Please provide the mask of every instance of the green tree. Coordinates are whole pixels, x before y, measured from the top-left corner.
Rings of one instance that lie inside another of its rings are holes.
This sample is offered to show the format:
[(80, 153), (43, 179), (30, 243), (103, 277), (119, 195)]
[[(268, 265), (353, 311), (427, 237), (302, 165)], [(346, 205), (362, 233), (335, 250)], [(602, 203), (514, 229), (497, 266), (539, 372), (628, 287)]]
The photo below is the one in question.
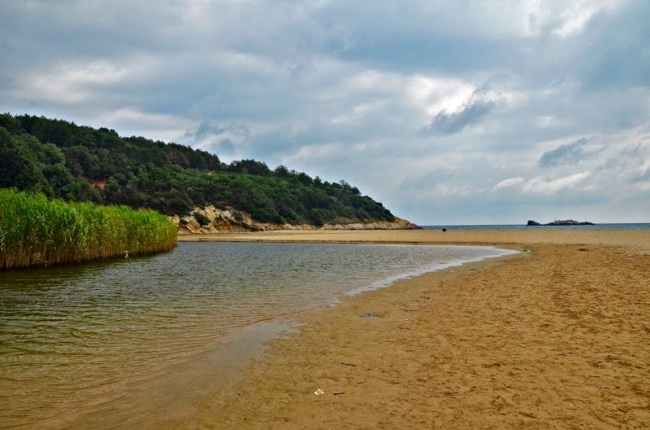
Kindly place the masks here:
[(21, 190), (31, 190), (45, 193), (47, 195), (52, 195), (52, 190), (39, 167), (36, 157), (27, 145), (20, 141), (20, 139), (14, 138), (8, 133), (4, 127), (0, 127), (0, 161), (0, 187), (8, 188), (15, 187)]

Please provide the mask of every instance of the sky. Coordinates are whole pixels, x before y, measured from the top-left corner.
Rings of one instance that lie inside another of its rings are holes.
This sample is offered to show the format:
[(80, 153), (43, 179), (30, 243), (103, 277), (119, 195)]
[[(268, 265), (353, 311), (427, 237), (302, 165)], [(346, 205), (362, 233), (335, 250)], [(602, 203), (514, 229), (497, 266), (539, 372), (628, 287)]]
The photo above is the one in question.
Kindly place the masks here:
[(345, 180), (390, 209), (396, 215), (422, 225), (521, 224), (530, 219), (545, 222), (562, 219), (597, 222), (650, 222), (650, 0), (355, 0), (8, 0), (0, 2), (0, 111), (65, 119), (81, 125), (112, 128), (123, 136), (140, 135), (152, 139), (185, 144), (217, 154), (223, 162), (249, 158), (265, 162), (272, 168), (281, 165), (330, 181)]

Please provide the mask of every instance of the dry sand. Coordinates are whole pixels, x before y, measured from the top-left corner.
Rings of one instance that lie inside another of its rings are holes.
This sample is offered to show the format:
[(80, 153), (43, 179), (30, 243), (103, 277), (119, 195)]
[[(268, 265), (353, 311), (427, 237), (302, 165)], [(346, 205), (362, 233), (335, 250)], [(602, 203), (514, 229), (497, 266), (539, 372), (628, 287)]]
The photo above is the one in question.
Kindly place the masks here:
[[(266, 357), (251, 364), (248, 375), (239, 383), (226, 387), (202, 406), (202, 414), (180, 426), (185, 429), (364, 429), (544, 428), (593, 429), (650, 428), (650, 231), (576, 231), (548, 230), (540, 231), (451, 231), (287, 232), (217, 235), (217, 240), (370, 242), (492, 244), (530, 252), (450, 269), (399, 282), (387, 288), (346, 299), (339, 305), (294, 316), (302, 324), (300, 333), (275, 341)], [(215, 240), (205, 235), (181, 238), (185, 240)], [(313, 394), (319, 388), (324, 394)]]

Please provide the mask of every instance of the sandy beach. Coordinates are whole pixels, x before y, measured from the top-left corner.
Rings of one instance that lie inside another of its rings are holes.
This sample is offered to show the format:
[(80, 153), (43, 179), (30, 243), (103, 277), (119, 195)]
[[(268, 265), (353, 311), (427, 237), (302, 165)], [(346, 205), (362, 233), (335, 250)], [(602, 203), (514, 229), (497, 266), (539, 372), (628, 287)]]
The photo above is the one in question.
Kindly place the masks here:
[(251, 364), (243, 380), (227, 385), (202, 406), (200, 414), (178, 427), (182, 429), (399, 429), (527, 428), (595, 429), (650, 428), (650, 231), (571, 231), (559, 230), (523, 231), (299, 231), (264, 233), (181, 236), (180, 240), (207, 240), (358, 243), (488, 244), (521, 251), (516, 255), (470, 264), (398, 282), (386, 288), (343, 299), (339, 305), (291, 316), (300, 326), (299, 332), (273, 342), (267, 355)]

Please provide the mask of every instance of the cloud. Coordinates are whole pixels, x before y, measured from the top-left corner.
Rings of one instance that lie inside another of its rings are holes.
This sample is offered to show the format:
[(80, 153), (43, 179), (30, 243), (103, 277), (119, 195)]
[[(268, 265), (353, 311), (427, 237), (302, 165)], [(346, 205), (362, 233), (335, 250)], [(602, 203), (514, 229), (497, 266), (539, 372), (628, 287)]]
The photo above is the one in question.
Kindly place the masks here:
[(630, 183), (642, 187), (645, 191), (650, 181), (650, 151), (647, 147), (645, 152), (641, 147), (637, 147), (636, 150), (629, 151), (632, 153), (643, 154), (640, 158), (635, 158), (636, 163), (632, 165), (628, 165), (624, 175), (622, 176)]
[[(596, 212), (622, 220), (646, 220), (650, 209), (648, 168), (644, 161), (650, 159), (650, 62), (646, 23), (650, 21), (650, 1), (600, 0), (464, 2), (395, 2), (391, 0), (327, 1), (154, 0), (101, 2), (25, 0), (0, 4), (0, 111), (57, 117), (97, 127), (108, 126), (122, 135), (140, 134), (150, 138), (182, 143), (216, 153), (223, 159), (254, 158), (272, 165), (283, 164), (333, 182), (343, 178), (381, 201), (396, 214), (420, 223), (497, 222), (525, 220), (529, 212), (569, 218)], [(569, 207), (576, 213), (555, 213), (555, 209)]]
[(208, 145), (209, 152), (217, 154), (221, 156), (232, 157), (236, 155), (237, 153), (236, 147), (230, 139), (226, 138), (222, 140)]
[(429, 127), (431, 132), (443, 134), (455, 134), (460, 132), (468, 126), (478, 123), (482, 118), (490, 113), (496, 106), (494, 102), (475, 101), (463, 106), (461, 110), (450, 114), (443, 112), (436, 115), (433, 119)]
[(251, 133), (250, 129), (246, 125), (233, 123), (221, 124), (209, 121), (203, 121), (197, 126), (186, 130), (184, 134), (176, 139), (180, 142), (212, 152), (225, 159), (230, 159), (239, 154), (238, 147), (245, 143), (249, 140)]
[(572, 143), (561, 145), (554, 149), (544, 153), (539, 160), (538, 164), (543, 167), (550, 167), (563, 165), (576, 164), (580, 163), (583, 160), (594, 155), (587, 152), (583, 149), (588, 142), (587, 138), (581, 138)]
[[(650, 58), (647, 41), (648, 37), (646, 24), (650, 18), (650, 3), (642, 1), (622, 1), (620, 7), (594, 15), (589, 30), (580, 37), (585, 39), (589, 38), (589, 44), (585, 43), (586, 50), (579, 58), (575, 58), (570, 70), (579, 75), (585, 89), (600, 91), (610, 89), (621, 90), (627, 88), (647, 87), (650, 83)], [(625, 29), (615, 28), (619, 25), (626, 25)]]
[(436, 134), (450, 135), (459, 133), (468, 127), (479, 123), (500, 105), (500, 94), (489, 91), (489, 86), (483, 86), (476, 89), (468, 100), (455, 112), (449, 113), (445, 110), (439, 113), (432, 119), (428, 129), (431, 133)]
[(554, 194), (566, 189), (572, 188), (593, 174), (589, 171), (584, 171), (586, 172), (579, 173), (556, 179), (550, 179), (539, 176), (529, 180), (523, 183), (521, 188), (525, 192), (536, 194)]
[(513, 178), (509, 178), (502, 181), (495, 185), (493, 189), (496, 190), (506, 188), (510, 188), (525, 182), (525, 178), (521, 177), (515, 177)]
[(496, 184), (492, 189), (493, 191), (515, 189), (521, 192), (529, 194), (546, 195), (553, 195), (565, 190), (575, 189), (577, 185), (594, 174), (590, 171), (587, 171), (553, 179), (541, 176), (537, 176), (527, 180), (523, 177), (514, 177), (503, 180)]
[(201, 141), (207, 138), (224, 135), (226, 133), (241, 137), (243, 139), (247, 139), (250, 135), (250, 129), (244, 125), (238, 124), (229, 124), (223, 125), (217, 124), (207, 121), (202, 121), (197, 127), (187, 130), (181, 139), (190, 139), (196, 141)]

